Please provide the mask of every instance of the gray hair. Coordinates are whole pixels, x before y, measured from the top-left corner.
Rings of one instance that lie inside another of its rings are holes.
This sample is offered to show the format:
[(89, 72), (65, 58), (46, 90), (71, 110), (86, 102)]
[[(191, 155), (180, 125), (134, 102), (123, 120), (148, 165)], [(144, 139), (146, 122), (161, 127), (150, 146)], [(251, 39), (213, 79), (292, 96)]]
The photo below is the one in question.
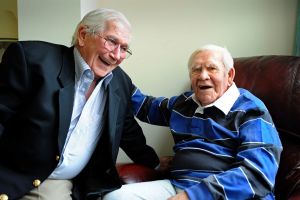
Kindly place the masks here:
[(199, 49), (198, 49), (192, 53), (188, 61), (188, 68), (190, 73), (191, 71), (192, 65), (196, 55), (200, 53), (200, 52), (207, 51), (220, 52), (222, 56), (222, 61), (228, 73), (231, 67), (232, 69), (234, 66), (234, 62), (232, 57), (230, 53), (225, 47), (221, 47), (216, 45), (210, 44), (204, 46)]
[(72, 39), (71, 45), (77, 45), (78, 43), (77, 33), (80, 27), (82, 26), (86, 26), (86, 31), (91, 34), (94, 34), (98, 32), (102, 32), (105, 31), (106, 22), (110, 21), (114, 21), (117, 25), (123, 28), (126, 28), (130, 33), (131, 31), (131, 25), (129, 21), (127, 19), (122, 13), (112, 9), (102, 8), (98, 8), (100, 9), (93, 10), (86, 14), (78, 24), (74, 32)]

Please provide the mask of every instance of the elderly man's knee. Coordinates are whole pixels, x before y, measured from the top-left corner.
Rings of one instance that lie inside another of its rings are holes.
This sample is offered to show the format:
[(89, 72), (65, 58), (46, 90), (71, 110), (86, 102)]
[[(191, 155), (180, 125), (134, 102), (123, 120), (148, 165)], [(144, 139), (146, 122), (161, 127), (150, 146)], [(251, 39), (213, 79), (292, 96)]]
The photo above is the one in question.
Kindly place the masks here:
[(131, 190), (126, 189), (126, 186), (124, 189), (124, 185), (123, 187), (117, 190), (111, 192), (107, 194), (103, 197), (103, 200), (126, 200), (131, 199), (129, 200), (134, 200), (136, 196), (134, 194)]

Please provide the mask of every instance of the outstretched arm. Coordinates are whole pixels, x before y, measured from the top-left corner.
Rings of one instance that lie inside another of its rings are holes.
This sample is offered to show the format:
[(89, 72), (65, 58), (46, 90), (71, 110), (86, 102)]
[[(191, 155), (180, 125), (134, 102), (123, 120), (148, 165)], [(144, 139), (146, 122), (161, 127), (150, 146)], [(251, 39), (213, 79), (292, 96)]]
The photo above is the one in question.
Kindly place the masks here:
[[(143, 94), (138, 88), (136, 88), (133, 93), (132, 98), (131, 97), (133, 107), (134, 115), (140, 120), (147, 123), (155, 125), (165, 126), (169, 126), (170, 111), (172, 106), (171, 100), (164, 97), (155, 97)], [(171, 99), (175, 99), (175, 96), (174, 98)]]

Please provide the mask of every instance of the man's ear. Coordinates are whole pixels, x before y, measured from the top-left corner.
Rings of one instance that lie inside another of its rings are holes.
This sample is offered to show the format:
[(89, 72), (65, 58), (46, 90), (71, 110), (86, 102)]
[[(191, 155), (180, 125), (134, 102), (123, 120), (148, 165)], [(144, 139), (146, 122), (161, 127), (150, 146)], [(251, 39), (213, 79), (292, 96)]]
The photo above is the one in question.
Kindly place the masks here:
[(80, 26), (78, 29), (77, 33), (78, 43), (79, 46), (84, 46), (84, 42), (86, 37), (87, 32), (86, 31), (86, 27), (84, 26)]
[(229, 69), (228, 74), (228, 86), (230, 86), (234, 83), (233, 82), (235, 75), (235, 70), (233, 67)]

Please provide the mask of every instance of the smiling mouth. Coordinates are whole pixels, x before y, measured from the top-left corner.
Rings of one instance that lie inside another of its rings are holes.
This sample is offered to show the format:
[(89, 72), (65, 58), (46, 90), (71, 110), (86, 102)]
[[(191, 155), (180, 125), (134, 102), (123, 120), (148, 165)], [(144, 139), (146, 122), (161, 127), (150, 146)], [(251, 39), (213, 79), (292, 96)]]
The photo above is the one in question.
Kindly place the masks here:
[(211, 89), (213, 87), (209, 86), (201, 86), (199, 87), (202, 91), (203, 90)]
[(101, 60), (101, 62), (107, 66), (110, 66), (112, 64), (104, 60), (99, 56), (99, 60)]

